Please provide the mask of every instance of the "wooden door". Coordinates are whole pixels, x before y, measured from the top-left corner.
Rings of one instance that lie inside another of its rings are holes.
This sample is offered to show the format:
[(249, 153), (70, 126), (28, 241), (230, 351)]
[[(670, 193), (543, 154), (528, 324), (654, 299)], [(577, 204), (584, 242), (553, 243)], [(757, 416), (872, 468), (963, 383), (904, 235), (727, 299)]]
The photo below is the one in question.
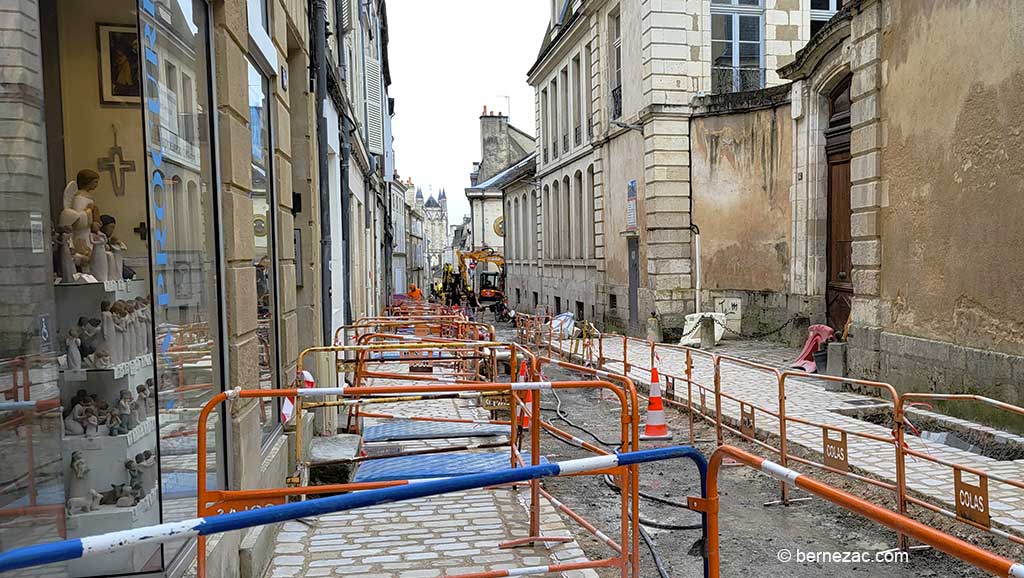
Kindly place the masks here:
[(828, 155), (828, 227), (827, 250), (827, 279), (826, 296), (828, 324), (838, 331), (842, 331), (850, 315), (853, 291), (852, 280), (852, 262), (851, 205), (850, 156), (849, 152), (840, 152)]

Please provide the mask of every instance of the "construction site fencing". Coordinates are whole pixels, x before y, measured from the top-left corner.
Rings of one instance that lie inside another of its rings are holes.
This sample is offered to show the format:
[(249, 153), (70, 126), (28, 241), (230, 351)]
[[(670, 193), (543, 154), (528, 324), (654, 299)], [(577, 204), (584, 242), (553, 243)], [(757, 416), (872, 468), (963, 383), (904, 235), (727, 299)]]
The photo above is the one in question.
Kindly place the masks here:
[[(1024, 408), (979, 396), (912, 393), (901, 394), (889, 383), (783, 370), (731, 356), (680, 345), (663, 344), (624, 335), (604, 334), (598, 341), (596, 367), (606, 370), (620, 369), (623, 374), (651, 381), (651, 370), (657, 366), (665, 402), (687, 412), (690, 443), (697, 443), (694, 422), (704, 421), (714, 428), (717, 445), (724, 445), (726, 431), (774, 454), (782, 466), (788, 467), (791, 462), (810, 466), (892, 492), (895, 511), (909, 517), (911, 504), (1023, 545), (1024, 537), (1011, 531), (1012, 526), (993, 521), (989, 486), (997, 487), (1003, 500), (996, 500), (997, 505), (1019, 503), (1024, 497), (1024, 481), (947, 458), (939, 458), (908, 446), (908, 440), (921, 440), (915, 436), (906, 437), (905, 406), (935, 401), (978, 403), (1017, 415), (1024, 415)], [(891, 418), (891, 430), (883, 435), (867, 425), (847, 426), (798, 416), (787, 410), (787, 401), (803, 388), (821, 388), (820, 382), (834, 382), (870, 392), (877, 400), (872, 409)], [(941, 498), (921, 493), (934, 476), (925, 472), (917, 479), (907, 467), (908, 457), (950, 468), (953, 478), (948, 502), (956, 506), (951, 510), (937, 504)], [(543, 327), (535, 331), (542, 339), (537, 348), (584, 363), (590, 362), (571, 342), (583, 340), (579, 333), (572, 339), (564, 339)], [(667, 352), (678, 352), (685, 360), (681, 373), (665, 370), (660, 357)], [(889, 454), (894, 471), (891, 479), (864, 465)], [(741, 378), (730, 374), (731, 368), (743, 369), (742, 383), (724, 392), (722, 384)], [(781, 483), (779, 503), (791, 503), (790, 487)], [(609, 353), (604, 343), (621, 343), (621, 356)], [(910, 546), (906, 535), (898, 535), (898, 545), (904, 549)], [(812, 451), (794, 452), (792, 446), (795, 435), (800, 446)]]
[[(377, 488), (301, 502), (274, 504), (261, 508), (198, 517), (194, 519), (16, 549), (0, 554), (0, 572), (10, 571), (75, 559), (114, 553), (143, 544), (157, 544), (195, 537), (201, 542), (211, 535), (371, 506), (476, 489), (523, 483), (537, 484), (541, 478), (590, 474), (603, 475), (637, 468), (639, 464), (670, 459), (688, 458), (696, 463), (703, 488), (707, 467), (703, 455), (692, 447), (678, 446), (618, 454), (612, 454), (436, 480), (430, 480), (393, 487)], [(575, 570), (622, 567), (624, 576), (626, 571), (620, 556), (602, 559), (462, 574), (461, 578), (490, 578), (566, 572)], [(205, 564), (201, 564), (198, 576), (205, 577)], [(707, 516), (704, 516), (704, 528), (708, 527)]]

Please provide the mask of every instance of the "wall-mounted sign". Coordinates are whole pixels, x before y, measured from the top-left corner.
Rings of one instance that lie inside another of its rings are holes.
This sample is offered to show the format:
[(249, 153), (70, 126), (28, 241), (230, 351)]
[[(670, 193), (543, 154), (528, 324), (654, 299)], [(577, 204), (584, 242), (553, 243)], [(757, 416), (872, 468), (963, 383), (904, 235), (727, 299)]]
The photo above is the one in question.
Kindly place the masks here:
[(627, 211), (626, 209), (627, 224), (626, 229), (629, 231), (636, 231), (638, 227), (637, 222), (637, 180), (630, 180), (628, 184), (627, 193)]

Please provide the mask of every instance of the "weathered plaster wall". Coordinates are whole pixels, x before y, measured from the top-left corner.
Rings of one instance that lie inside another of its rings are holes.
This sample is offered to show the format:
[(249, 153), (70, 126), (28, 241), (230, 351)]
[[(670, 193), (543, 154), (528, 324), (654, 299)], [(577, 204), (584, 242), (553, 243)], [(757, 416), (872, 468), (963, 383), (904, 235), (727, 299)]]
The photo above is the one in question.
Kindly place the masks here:
[[(736, 332), (760, 333), (780, 327), (795, 315), (805, 315), (806, 305), (801, 297), (790, 295), (790, 275), (793, 250), (792, 203), (791, 199), (793, 131), (789, 104), (782, 98), (770, 106), (757, 108), (737, 107), (733, 113), (694, 117), (691, 123), (694, 221), (701, 229), (701, 287), (702, 309), (727, 313), (727, 325)], [(806, 337), (798, 331), (788, 329), (769, 338), (795, 343)], [(711, 110), (724, 103), (709, 103)], [(770, 93), (784, 96), (786, 90)]]
[[(883, 243), (881, 296), (889, 314), (882, 330), (896, 333), (1018, 355), (1024, 352), (1024, 202), (1020, 202), (1024, 181), (1024, 119), (1019, 112), (1024, 108), (1024, 5), (1014, 0), (920, 0), (885, 3), (887, 19), (881, 55), (888, 80), (881, 89), (879, 104), (885, 129), (881, 163), (884, 179), (880, 225)], [(984, 31), (984, 42), (975, 34), (963, 34), (963, 30)]]
[(791, 235), (791, 206), (789, 196), (792, 171), (792, 124), (789, 120), (789, 105), (781, 107), (727, 115), (694, 118), (691, 124), (692, 138), (692, 173), (694, 193), (694, 219), (701, 229), (702, 255), (702, 286), (709, 290), (729, 289), (780, 292), (787, 292)]

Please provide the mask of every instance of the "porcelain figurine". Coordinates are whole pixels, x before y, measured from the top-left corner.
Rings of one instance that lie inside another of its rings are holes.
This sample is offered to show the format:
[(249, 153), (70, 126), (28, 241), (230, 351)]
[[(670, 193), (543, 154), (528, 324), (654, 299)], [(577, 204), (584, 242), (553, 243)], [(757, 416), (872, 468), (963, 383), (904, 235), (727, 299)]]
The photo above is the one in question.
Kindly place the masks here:
[(114, 268), (108, 273), (112, 279), (124, 279), (124, 254), (127, 250), (127, 246), (121, 241), (115, 237), (109, 237), (108, 246), (113, 256)]
[(135, 456), (135, 460), (142, 472), (142, 485), (146, 492), (151, 491), (155, 489), (158, 472), (157, 462), (153, 452), (149, 450), (145, 451)]
[(144, 355), (151, 353), (151, 341), (152, 337), (151, 314), (148, 301), (142, 297), (136, 297), (137, 309), (141, 323), (142, 335), (141, 341)]
[(111, 351), (113, 360), (115, 364), (123, 363), (129, 360), (126, 348), (128, 326), (127, 328), (126, 314), (124, 310), (122, 302), (118, 301), (111, 306), (111, 310), (114, 327), (113, 347)]
[(111, 484), (111, 489), (104, 492), (102, 492), (101, 505), (111, 505), (118, 504), (121, 499), (126, 496), (130, 496), (130, 490), (127, 484), (121, 483), (123, 484)]
[(154, 403), (152, 397), (151, 385), (152, 379), (147, 379), (146, 383), (140, 384), (136, 387), (137, 399), (144, 414), (146, 416), (152, 415), (154, 408)]
[(140, 490), (140, 495), (134, 496), (138, 500), (145, 496), (145, 489), (143, 483), (143, 478), (144, 474), (142, 469), (134, 459), (129, 459), (124, 462), (124, 466), (128, 473), (129, 477), (129, 486), (134, 490), (137, 486)]
[(82, 368), (81, 343), (80, 333), (77, 327), (73, 327), (68, 331), (68, 335), (65, 341), (67, 349), (66, 360), (66, 365), (68, 370), (79, 370)]
[(76, 252), (87, 256), (93, 248), (90, 237), (92, 224), (96, 219), (98, 211), (92, 196), (93, 192), (98, 186), (100, 178), (98, 172), (88, 169), (84, 169), (78, 173), (74, 181), (69, 182), (64, 191), (63, 198), (63, 207), (58, 220), (58, 226), (67, 227), (72, 231), (72, 242)]
[(109, 279), (108, 274), (108, 264), (106, 247), (107, 243), (107, 238), (100, 230), (100, 223), (94, 222), (91, 226), (90, 241), (92, 248), (90, 256), (89, 271), (96, 280), (101, 282)]
[(99, 430), (99, 419), (95, 407), (89, 406), (91, 407), (86, 407), (82, 422), (81, 421), (85, 437), (91, 437), (97, 435)]
[(122, 426), (129, 430), (135, 428), (133, 413), (131, 392), (126, 389), (121, 389), (115, 408), (119, 416)]
[(108, 301), (102, 301), (100, 305), (101, 313), (101, 331), (95, 346), (97, 352), (101, 351), (105, 351), (112, 360), (119, 360), (119, 351), (115, 349), (118, 344), (117, 340), (115, 316), (112, 310), (112, 304)]
[(108, 421), (108, 435), (113, 436), (124, 435), (128, 433), (128, 429), (124, 425), (118, 412), (113, 411), (109, 414)]
[(69, 496), (73, 498), (79, 498), (87, 495), (90, 490), (86, 482), (90, 469), (81, 451), (72, 451), (69, 469), (71, 473), (69, 481)]
[(56, 272), (61, 279), (61, 283), (74, 283), (78, 272), (74, 256), (74, 249), (72, 241), (72, 231), (70, 227), (66, 226), (57, 226), (55, 230), (56, 232), (56, 238), (55, 245), (59, 255), (58, 262), (58, 269)]
[(95, 369), (108, 369), (113, 368), (114, 364), (108, 352), (104, 350), (98, 350), (83, 360), (83, 365), (88, 368)]
[(81, 341), (80, 348), (83, 357), (95, 351), (97, 337), (100, 331), (100, 321), (97, 319), (88, 319), (84, 317), (79, 317), (76, 327), (79, 333), (79, 337)]
[(66, 435), (73, 436), (82, 435), (86, 434), (87, 425), (89, 422), (89, 416), (86, 410), (92, 410), (92, 399), (87, 397), (86, 398), (77, 400), (70, 413), (64, 420), (65, 430)]
[(67, 500), (66, 507), (66, 515), (69, 516), (77, 512), (91, 512), (99, 508), (103, 498), (102, 494), (90, 488), (87, 495), (79, 497), (73, 497)]

